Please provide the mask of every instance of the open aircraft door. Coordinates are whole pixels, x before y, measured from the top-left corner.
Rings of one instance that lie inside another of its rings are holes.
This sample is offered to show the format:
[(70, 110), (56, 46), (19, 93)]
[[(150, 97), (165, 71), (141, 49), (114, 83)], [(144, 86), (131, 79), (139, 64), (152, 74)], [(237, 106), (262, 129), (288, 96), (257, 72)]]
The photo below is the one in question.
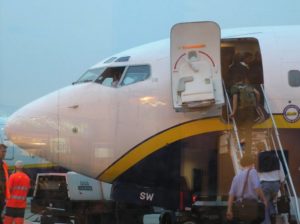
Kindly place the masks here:
[(173, 104), (176, 111), (186, 111), (198, 109), (203, 110), (213, 107), (219, 108), (224, 102), (222, 83), (220, 57), (220, 29), (217, 23), (211, 22), (192, 22), (190, 23), (180, 23), (173, 26), (171, 32), (171, 76), (172, 86)]

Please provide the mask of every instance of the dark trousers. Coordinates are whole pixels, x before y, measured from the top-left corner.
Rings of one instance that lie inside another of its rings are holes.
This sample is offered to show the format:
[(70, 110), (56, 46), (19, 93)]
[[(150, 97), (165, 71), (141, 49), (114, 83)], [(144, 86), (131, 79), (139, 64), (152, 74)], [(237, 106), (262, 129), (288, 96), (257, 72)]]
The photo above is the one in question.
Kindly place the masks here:
[(233, 220), (231, 221), (227, 221), (227, 224), (259, 224), (262, 222), (258, 221), (241, 221)]
[(3, 224), (2, 216), (5, 205), (5, 199), (1, 197), (0, 198), (0, 224)]

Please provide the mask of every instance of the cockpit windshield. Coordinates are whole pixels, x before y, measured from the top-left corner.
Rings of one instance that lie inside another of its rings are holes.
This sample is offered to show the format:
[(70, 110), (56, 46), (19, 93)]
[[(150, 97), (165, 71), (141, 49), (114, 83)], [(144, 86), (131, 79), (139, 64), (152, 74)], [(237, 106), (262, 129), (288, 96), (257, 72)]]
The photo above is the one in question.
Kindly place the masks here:
[(92, 82), (96, 80), (103, 72), (106, 68), (104, 67), (101, 68), (91, 69), (85, 72), (75, 83), (78, 84), (76, 83)]
[(119, 84), (119, 80), (120, 82), (123, 73), (125, 69), (125, 67), (123, 66), (121, 67), (110, 67), (106, 68), (106, 70), (97, 78), (96, 82), (106, 86), (115, 87), (117, 87)]
[(130, 85), (139, 82), (143, 81), (149, 78), (150, 74), (150, 66), (148, 65), (133, 65), (126, 67), (127, 66), (109, 67), (104, 67), (93, 69), (91, 69), (85, 72), (79, 79), (79, 80), (73, 83), (74, 84), (90, 82), (95, 82), (105, 86), (114, 87), (114, 88), (119, 87)]

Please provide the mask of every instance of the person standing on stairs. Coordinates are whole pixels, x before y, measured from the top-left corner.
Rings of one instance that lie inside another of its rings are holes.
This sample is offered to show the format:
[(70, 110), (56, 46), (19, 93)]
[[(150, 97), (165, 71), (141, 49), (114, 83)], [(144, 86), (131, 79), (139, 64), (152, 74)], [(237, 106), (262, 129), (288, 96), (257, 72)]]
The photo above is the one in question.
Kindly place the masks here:
[(238, 127), (239, 131), (244, 132), (245, 144), (245, 153), (251, 154), (252, 136), (252, 127), (255, 123), (257, 117), (257, 113), (256, 108), (260, 101), (260, 95), (259, 91), (255, 89), (252, 85), (250, 85), (246, 76), (240, 75), (241, 76), (236, 76), (235, 80), (235, 84), (231, 88), (232, 102), (233, 108), (230, 117), (235, 119)]
[(266, 146), (263, 142), (260, 142), (255, 145), (258, 151), (258, 172), (262, 189), (266, 198), (267, 198), (269, 206), (265, 211), (265, 217), (264, 224), (275, 224), (276, 212), (274, 201), (276, 199), (279, 189), (281, 189), (281, 192), (284, 196), (285, 192), (284, 185), (285, 179), (285, 175), (283, 169), (277, 156), (275, 150), (271, 150), (267, 151)]

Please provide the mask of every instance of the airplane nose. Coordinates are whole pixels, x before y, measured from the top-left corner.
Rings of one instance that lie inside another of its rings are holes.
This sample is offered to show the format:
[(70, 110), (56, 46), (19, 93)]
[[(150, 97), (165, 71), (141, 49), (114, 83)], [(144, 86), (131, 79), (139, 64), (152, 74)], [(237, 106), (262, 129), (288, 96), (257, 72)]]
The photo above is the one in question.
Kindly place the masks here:
[(112, 109), (117, 105), (115, 89), (107, 87), (101, 88), (95, 83), (83, 83), (83, 84), (69, 86), (47, 95), (25, 106), (17, 111), (8, 118), (7, 123), (4, 130), (9, 140), (31, 154), (39, 156), (69, 169), (92, 176), (97, 176), (100, 169), (108, 166), (113, 158), (116, 144), (114, 140), (116, 119), (116, 111)]
[(49, 139), (54, 137), (58, 135), (58, 115), (57, 111), (58, 105), (58, 91), (57, 91), (36, 100), (27, 105), (20, 109), (10, 116), (5, 127), (5, 132), (7, 136), (12, 142), (20, 147), (29, 150), (27, 151), (33, 150), (34, 154), (41, 155), (43, 150), (49, 146)]

